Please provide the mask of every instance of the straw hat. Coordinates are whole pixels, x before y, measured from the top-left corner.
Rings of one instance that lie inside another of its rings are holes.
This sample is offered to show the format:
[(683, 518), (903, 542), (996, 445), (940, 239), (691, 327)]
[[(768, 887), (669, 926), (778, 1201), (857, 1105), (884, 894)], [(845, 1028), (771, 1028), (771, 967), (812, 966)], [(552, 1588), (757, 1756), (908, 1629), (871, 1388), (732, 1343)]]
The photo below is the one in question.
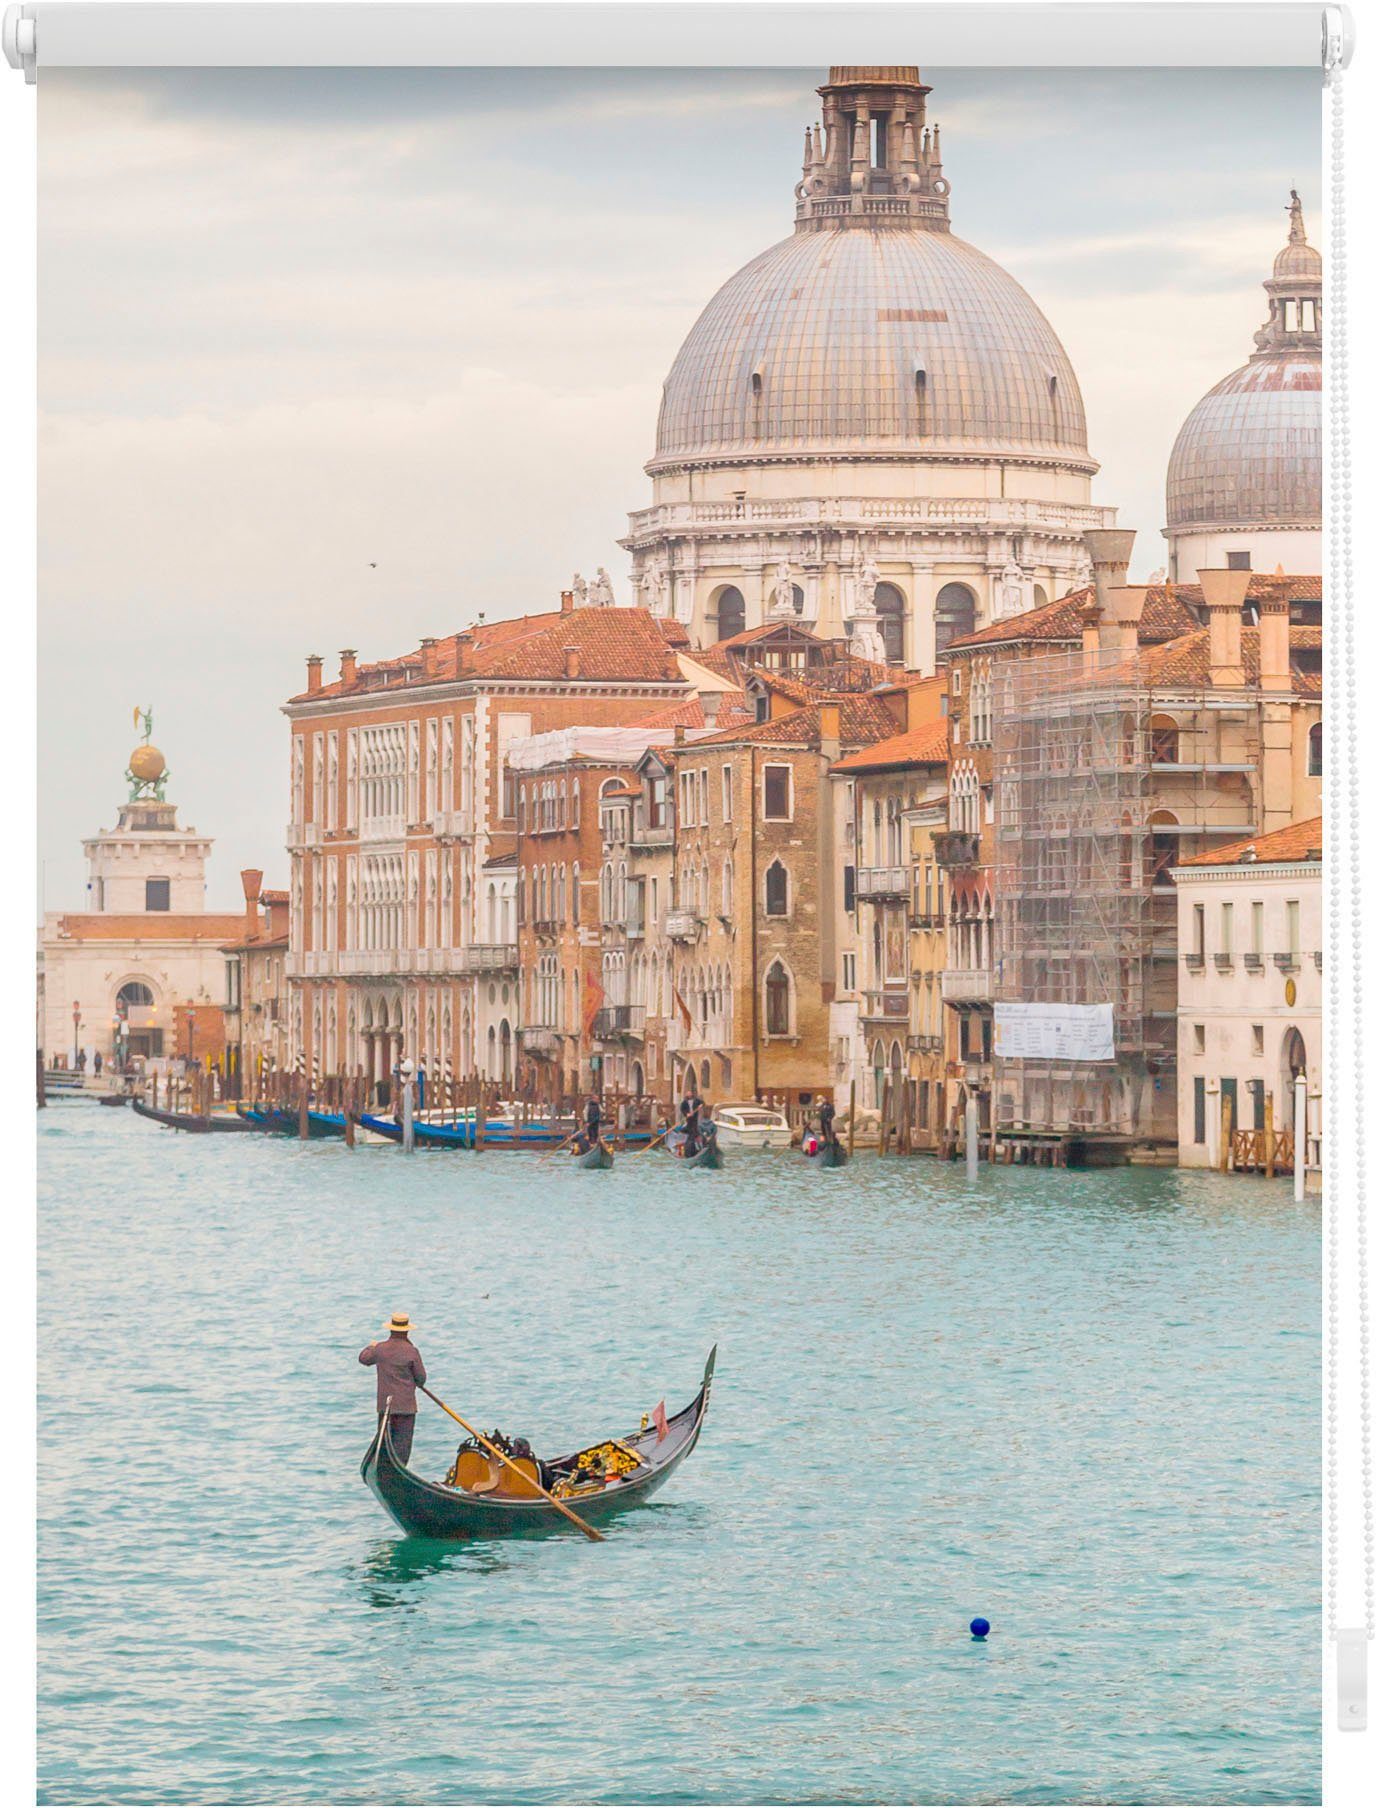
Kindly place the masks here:
[(407, 1313), (395, 1311), (385, 1329), (390, 1333), (409, 1336), (414, 1327), (413, 1327)]

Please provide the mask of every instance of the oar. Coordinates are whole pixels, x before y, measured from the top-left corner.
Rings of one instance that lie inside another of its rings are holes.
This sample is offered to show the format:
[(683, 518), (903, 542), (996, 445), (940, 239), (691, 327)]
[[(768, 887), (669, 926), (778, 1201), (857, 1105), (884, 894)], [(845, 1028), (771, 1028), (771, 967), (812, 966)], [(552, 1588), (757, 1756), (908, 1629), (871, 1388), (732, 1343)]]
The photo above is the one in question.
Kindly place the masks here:
[(577, 1138), (581, 1131), (581, 1126), (578, 1126), (556, 1147), (547, 1151), (540, 1159), (540, 1166), (556, 1154), (567, 1148), (569, 1144)]
[(640, 1151), (641, 1154), (647, 1153), (654, 1148), (665, 1139), (674, 1126), (668, 1125), (648, 1144), (643, 1147)]
[(422, 1384), (416, 1383), (420, 1390), (455, 1421), (492, 1455), (520, 1476), (526, 1484), (535, 1488), (541, 1496), (581, 1530), (592, 1541), (604, 1541), (604, 1535), (589, 1525), (562, 1502), (542, 1487), (540, 1483), (528, 1476), (503, 1452)]

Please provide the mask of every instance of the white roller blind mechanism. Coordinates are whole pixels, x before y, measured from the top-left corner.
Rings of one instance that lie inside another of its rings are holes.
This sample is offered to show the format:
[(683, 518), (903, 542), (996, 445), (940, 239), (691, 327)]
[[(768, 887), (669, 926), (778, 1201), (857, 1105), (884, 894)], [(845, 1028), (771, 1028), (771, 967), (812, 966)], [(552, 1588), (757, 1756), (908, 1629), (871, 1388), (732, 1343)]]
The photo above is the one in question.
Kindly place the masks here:
[(31, 0), (4, 13), (4, 54), (32, 80), (42, 67), (465, 66), (801, 66), (825, 63), (843, 37), (856, 61), (889, 62), (921, 43), (924, 61), (937, 66), (1313, 67), (1323, 59), (1325, 34), (1346, 61), (1352, 37), (1348, 10), (1304, 0), (1259, 4), (1011, 5), (977, 0), (916, 6), (881, 0), (858, 4), (666, 4), (644, 7), (626, 3), (440, 4), (87, 4), (80, 0)]

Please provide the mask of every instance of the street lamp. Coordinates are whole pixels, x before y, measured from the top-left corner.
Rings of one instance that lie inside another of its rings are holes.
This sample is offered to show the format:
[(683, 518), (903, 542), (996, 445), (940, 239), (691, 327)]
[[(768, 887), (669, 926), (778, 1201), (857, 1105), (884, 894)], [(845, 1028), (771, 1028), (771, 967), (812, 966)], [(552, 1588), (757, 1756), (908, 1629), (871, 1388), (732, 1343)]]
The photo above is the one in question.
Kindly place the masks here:
[(186, 1015), (188, 1038), (187, 1057), (189, 1061), (194, 1061), (194, 1034), (196, 1017), (194, 1009), (188, 1009)]
[(73, 1021), (73, 1041), (74, 1045), (73, 1066), (74, 1070), (78, 1069), (80, 1064), (80, 1032), (82, 1021), (79, 1001), (74, 1000), (72, 1013)]

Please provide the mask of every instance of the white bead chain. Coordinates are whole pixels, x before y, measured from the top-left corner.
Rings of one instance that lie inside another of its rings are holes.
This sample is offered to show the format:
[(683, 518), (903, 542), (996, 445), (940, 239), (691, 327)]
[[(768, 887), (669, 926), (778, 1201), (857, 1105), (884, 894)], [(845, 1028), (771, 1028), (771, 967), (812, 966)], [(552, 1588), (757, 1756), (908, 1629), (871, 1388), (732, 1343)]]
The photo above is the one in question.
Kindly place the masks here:
[[(1339, 1555), (1340, 1201), (1350, 1192), (1357, 1294), (1359, 1421), (1363, 1535), (1362, 1571), (1366, 1637), (1376, 1639), (1376, 1512), (1373, 1501), (1367, 1215), (1366, 1209), (1363, 955), (1357, 663), (1351, 547), (1352, 509), (1343, 69), (1339, 58), (1331, 58), (1324, 72), (1330, 102), (1328, 244), (1325, 275), (1324, 386), (1330, 397), (1326, 446), (1328, 571), (1325, 586), (1325, 633), (1336, 678), (1335, 715), (1325, 714), (1331, 754), (1325, 765), (1332, 835), (1327, 837), (1329, 973), (1324, 1140), (1325, 1342), (1325, 1464), (1327, 1536), (1326, 1615), (1329, 1638), (1338, 1632)], [(1336, 1079), (1341, 1065), (1351, 1132), (1342, 1136)], [(1351, 1181), (1346, 1181), (1344, 1163), (1350, 1154)]]

